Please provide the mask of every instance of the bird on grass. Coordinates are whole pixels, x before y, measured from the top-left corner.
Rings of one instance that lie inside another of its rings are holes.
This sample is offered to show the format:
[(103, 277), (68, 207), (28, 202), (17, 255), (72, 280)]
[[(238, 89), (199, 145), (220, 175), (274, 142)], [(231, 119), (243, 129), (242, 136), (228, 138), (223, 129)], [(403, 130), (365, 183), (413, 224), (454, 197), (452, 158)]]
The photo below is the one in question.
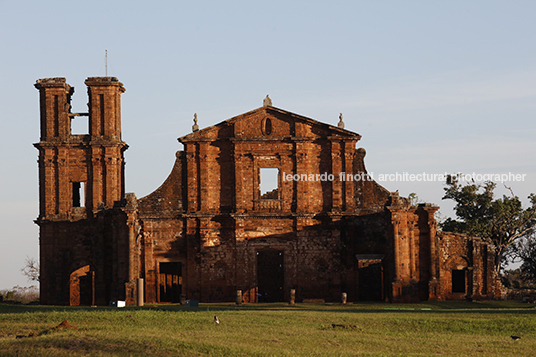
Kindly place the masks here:
[(214, 321), (216, 324), (220, 324), (220, 321), (217, 316), (214, 316)]
[(522, 338), (519, 336), (511, 335), (510, 337), (515, 341), (519, 340), (520, 339)]

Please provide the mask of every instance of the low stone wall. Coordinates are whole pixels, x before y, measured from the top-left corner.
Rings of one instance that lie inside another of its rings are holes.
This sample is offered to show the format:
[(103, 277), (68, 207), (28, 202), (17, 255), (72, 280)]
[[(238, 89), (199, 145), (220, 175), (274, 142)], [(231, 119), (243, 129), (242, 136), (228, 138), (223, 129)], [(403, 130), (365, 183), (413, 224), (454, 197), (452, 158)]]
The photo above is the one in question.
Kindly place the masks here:
[(507, 294), (507, 300), (517, 300), (525, 302), (532, 303), (536, 301), (536, 289), (508, 289)]

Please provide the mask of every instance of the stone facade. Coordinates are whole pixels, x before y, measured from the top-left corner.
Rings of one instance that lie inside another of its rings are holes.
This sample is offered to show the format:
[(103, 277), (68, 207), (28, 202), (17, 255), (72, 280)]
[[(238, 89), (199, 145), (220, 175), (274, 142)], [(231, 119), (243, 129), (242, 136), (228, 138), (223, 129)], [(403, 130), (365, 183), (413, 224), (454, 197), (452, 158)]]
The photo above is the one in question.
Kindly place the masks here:
[(495, 259), (494, 248), (481, 238), (458, 233), (440, 232), (438, 236), (440, 260), (439, 258), (440, 284), (438, 295), (446, 299), (450, 299), (455, 300), (464, 298), (468, 295), (475, 299), (490, 297), (501, 297), (504, 293), (504, 289), (496, 275), (487, 273), (490, 269), (493, 270), (495, 265)]
[[(101, 305), (114, 300), (136, 301), (138, 279), (143, 279), (145, 302), (177, 302), (186, 299), (205, 301), (235, 301), (236, 290), (241, 290), (243, 302), (287, 301), (293, 288), (297, 301), (309, 300), (339, 301), (343, 292), (353, 301), (377, 300), (410, 301), (498, 297), (491, 245), (476, 237), (437, 233), (434, 215), (438, 208), (427, 205), (411, 206), (408, 200), (386, 190), (368, 177), (364, 164), (365, 149), (355, 147), (361, 136), (345, 129), (343, 125), (333, 126), (274, 107), (267, 101), (259, 108), (201, 130), (195, 124), (193, 132), (178, 139), (185, 148), (177, 153), (175, 165), (166, 181), (153, 193), (140, 199), (124, 192), (124, 152), (128, 147), (121, 139), (120, 95), (125, 91), (123, 85), (114, 77), (91, 77), (86, 80), (89, 97), (89, 113), (70, 113), (70, 98), (74, 91), (62, 77), (37, 80), (41, 104), (41, 141), (35, 144), (39, 152), (40, 215), (36, 221), (40, 227), (41, 299), (42, 304)], [(70, 122), (76, 116), (88, 116), (90, 132), (86, 135), (71, 135)]]

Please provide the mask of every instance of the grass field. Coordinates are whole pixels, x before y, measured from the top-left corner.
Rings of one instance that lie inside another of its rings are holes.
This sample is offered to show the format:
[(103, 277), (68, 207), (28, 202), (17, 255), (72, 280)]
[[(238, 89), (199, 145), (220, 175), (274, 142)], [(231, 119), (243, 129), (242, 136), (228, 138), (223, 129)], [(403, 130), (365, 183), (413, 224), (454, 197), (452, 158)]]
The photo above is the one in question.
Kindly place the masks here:
[[(230, 304), (202, 304), (197, 308), (174, 305), (116, 308), (47, 307), (41, 306), (0, 305), (0, 356), (250, 356), (516, 356), (536, 356), (536, 309), (526, 304), (511, 302), (435, 302), (416, 304), (359, 304), (343, 306), (330, 304), (246, 304), (240, 307)], [(55, 329), (64, 319), (77, 328)], [(219, 325), (214, 323), (214, 314), (222, 321)], [(521, 336), (517, 342), (512, 339), (511, 335)]]

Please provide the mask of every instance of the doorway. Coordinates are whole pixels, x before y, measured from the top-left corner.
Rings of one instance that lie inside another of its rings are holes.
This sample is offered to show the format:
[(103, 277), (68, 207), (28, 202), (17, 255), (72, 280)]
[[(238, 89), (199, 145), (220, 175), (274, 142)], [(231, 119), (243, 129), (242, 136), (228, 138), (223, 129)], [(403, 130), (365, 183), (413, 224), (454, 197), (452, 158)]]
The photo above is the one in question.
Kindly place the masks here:
[(90, 270), (90, 266), (86, 265), (78, 269), (70, 274), (70, 282), (69, 286), (70, 300), (70, 306), (90, 306), (94, 305), (94, 272)]
[(182, 266), (180, 262), (160, 262), (159, 265), (159, 280), (160, 298), (160, 302), (179, 303), (180, 301), (180, 296), (182, 293)]
[(383, 255), (376, 255), (372, 254), (368, 255), (364, 254), (362, 255), (357, 255), (358, 261), (358, 297), (359, 301), (379, 301), (383, 300), (383, 263), (382, 265)]
[(452, 293), (465, 293), (466, 291), (466, 275), (464, 270), (452, 270)]
[(284, 299), (284, 258), (282, 250), (261, 250), (257, 252), (257, 272), (258, 294), (258, 302), (282, 302)]

